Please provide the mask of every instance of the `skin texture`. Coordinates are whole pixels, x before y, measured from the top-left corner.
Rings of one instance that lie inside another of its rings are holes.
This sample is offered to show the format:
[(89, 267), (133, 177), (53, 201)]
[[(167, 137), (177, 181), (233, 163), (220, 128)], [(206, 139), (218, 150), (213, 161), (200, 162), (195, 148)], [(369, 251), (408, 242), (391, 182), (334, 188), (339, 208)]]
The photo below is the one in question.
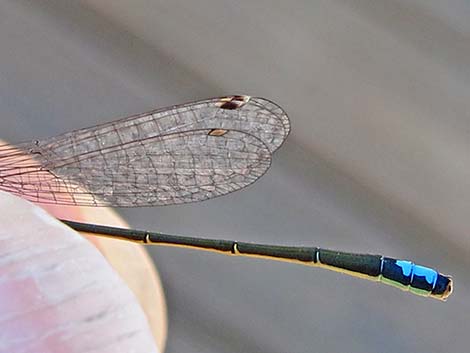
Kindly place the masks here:
[(163, 293), (156, 271), (142, 246), (121, 241), (96, 237), (84, 237), (58, 221), (55, 217), (119, 226), (127, 226), (116, 214), (105, 208), (88, 208), (53, 206), (40, 207), (5, 192), (0, 192), (0, 292), (0, 352), (46, 352), (61, 353), (86, 352), (163, 352), (166, 334), (166, 311)]

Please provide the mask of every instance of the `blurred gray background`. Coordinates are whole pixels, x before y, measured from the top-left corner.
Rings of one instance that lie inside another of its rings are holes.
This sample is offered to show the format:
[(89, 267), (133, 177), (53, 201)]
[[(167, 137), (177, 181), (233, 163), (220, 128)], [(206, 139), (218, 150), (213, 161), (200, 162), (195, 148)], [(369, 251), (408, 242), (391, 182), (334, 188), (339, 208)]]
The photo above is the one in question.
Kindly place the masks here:
[(447, 303), (416, 297), (388, 287), (334, 273), (287, 264), (241, 259), (168, 248), (150, 249), (163, 279), (169, 310), (169, 334), (166, 352), (282, 352), (468, 352), (470, 315), (470, 213), (470, 3), (466, 1), (409, 0), (247, 1), (169, 1), (133, 0), (44, 1), (2, 0), (0, 4), (0, 137), (10, 141), (35, 139), (168, 105), (220, 95), (243, 94), (262, 96), (279, 103), (289, 114), (294, 129), (287, 142), (275, 156), (272, 168), (261, 180), (245, 190), (207, 202), (181, 206), (121, 210), (132, 226), (179, 234), (209, 236), (270, 243), (308, 245), (408, 258), (454, 275), (456, 291)]

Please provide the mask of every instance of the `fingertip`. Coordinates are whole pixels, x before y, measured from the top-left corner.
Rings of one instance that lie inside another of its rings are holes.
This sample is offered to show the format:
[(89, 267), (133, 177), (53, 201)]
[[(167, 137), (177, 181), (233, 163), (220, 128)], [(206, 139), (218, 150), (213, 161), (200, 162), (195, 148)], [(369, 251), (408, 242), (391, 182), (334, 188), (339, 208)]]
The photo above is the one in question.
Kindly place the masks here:
[[(155, 339), (160, 350), (164, 351), (168, 331), (166, 303), (164, 292), (157, 270), (145, 247), (139, 244), (101, 237), (82, 233), (89, 241), (93, 243), (136, 296), (145, 313)], [(67, 219), (83, 222), (101, 224), (119, 227), (128, 227), (127, 223), (113, 210), (105, 207), (90, 207), (60, 206), (51, 204), (42, 206), (50, 213), (58, 218)]]
[(79, 352), (96, 349), (102, 352), (129, 351), (154, 352), (158, 351), (150, 331), (146, 318), (132, 293), (94, 246), (39, 207), (4, 192), (0, 192), (0, 286), (0, 339), (3, 351), (14, 352), (37, 352), (41, 351), (60, 352)]

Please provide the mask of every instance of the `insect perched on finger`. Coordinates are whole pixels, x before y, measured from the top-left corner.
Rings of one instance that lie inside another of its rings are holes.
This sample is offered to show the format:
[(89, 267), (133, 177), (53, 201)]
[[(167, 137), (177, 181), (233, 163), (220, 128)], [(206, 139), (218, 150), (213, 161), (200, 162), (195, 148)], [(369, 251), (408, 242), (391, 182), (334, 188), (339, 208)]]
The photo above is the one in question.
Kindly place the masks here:
[[(290, 121), (282, 108), (267, 99), (238, 95), (198, 101), (156, 110), (88, 128), (68, 132), (58, 136), (32, 142), (0, 146), (0, 189), (20, 196), (34, 202), (62, 205), (132, 207), (170, 205), (201, 201), (228, 194), (252, 184), (264, 174), (270, 166), (273, 153), (282, 145), (290, 131)], [(452, 279), (432, 269), (407, 261), (377, 255), (359, 254), (322, 249), (317, 247), (276, 246), (233, 241), (179, 236), (160, 233), (125, 229), (61, 220), (76, 230), (147, 244), (181, 246), (238, 256), (263, 258), (325, 268), (355, 276), (392, 285), (415, 294), (445, 300), (452, 292)]]

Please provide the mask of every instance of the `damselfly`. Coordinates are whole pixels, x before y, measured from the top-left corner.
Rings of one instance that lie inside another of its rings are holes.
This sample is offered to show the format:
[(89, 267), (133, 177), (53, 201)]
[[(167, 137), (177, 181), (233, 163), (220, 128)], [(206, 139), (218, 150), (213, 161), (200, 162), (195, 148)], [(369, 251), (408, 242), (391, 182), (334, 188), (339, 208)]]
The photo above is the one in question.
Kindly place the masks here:
[[(69, 132), (52, 138), (26, 143), (0, 146), (0, 189), (20, 196), (34, 202), (64, 205), (131, 207), (179, 204), (205, 200), (230, 193), (250, 185), (264, 174), (270, 166), (272, 155), (283, 143), (290, 131), (290, 123), (286, 114), (279, 106), (265, 99), (246, 96), (230, 96), (199, 101), (157, 110), (92, 127)], [(78, 231), (147, 244), (178, 246), (218, 252), (229, 255), (272, 259), (325, 268), (355, 276), (392, 285), (415, 294), (445, 300), (452, 293), (452, 279), (432, 269), (407, 261), (377, 255), (359, 254), (328, 250), (314, 247), (275, 246), (224, 240), (197, 238), (126, 229), (61, 220), (66, 224)]]

